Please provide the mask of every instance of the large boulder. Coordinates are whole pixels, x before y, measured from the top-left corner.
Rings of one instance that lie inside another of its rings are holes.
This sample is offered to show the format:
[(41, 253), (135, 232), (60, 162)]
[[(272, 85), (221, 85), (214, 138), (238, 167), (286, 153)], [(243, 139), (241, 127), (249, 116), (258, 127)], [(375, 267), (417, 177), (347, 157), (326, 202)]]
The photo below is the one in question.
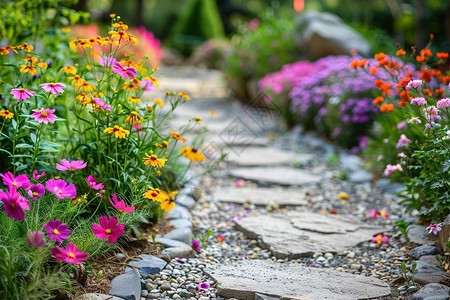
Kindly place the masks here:
[(356, 50), (359, 55), (368, 56), (371, 54), (371, 46), (359, 33), (347, 25), (337, 16), (333, 14), (308, 11), (301, 15), (296, 21), (296, 27), (299, 33), (300, 41), (307, 52), (316, 59), (330, 55), (350, 55), (352, 50)]

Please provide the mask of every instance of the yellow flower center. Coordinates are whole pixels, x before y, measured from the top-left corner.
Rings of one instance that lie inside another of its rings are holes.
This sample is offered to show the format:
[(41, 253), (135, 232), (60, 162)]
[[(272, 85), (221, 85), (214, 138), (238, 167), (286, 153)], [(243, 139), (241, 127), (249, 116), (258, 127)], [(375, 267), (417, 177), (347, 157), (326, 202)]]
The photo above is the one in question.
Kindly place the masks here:
[(151, 193), (152, 198), (153, 197), (157, 197), (158, 194), (156, 192), (152, 192), (154, 193)]
[(54, 234), (60, 234), (60, 233), (56, 228), (53, 230)]
[(75, 168), (70, 168), (69, 171), (74, 172), (75, 170)]
[(15, 203), (13, 202), (11, 202), (10, 206), (13, 208), (15, 208)]
[(75, 257), (74, 253), (70, 252), (69, 255), (70, 258), (75, 258)]
[(151, 155), (150, 158), (150, 160), (154, 161), (157, 160), (157, 156), (155, 155)]
[(123, 67), (123, 71), (126, 71), (127, 69), (127, 67)]
[(22, 93), (26, 91), (24, 90), (26, 89), (22, 88), (18, 91)]
[(122, 209), (118, 209), (118, 210), (121, 214), (124, 210)]
[(62, 194), (64, 192), (61, 190), (59, 190), (59, 194)]
[(105, 232), (107, 234), (111, 234), (111, 229), (106, 229)]
[(48, 115), (49, 114), (45, 111), (41, 111), (41, 116), (43, 117), (47, 117)]
[(50, 83), (50, 86), (53, 87), (55, 86), (55, 83)]
[(16, 186), (19, 184), (17, 182), (12, 182), (14, 183), (11, 185)]
[(34, 195), (32, 196), (37, 196), (39, 194), (36, 192), (31, 193)]

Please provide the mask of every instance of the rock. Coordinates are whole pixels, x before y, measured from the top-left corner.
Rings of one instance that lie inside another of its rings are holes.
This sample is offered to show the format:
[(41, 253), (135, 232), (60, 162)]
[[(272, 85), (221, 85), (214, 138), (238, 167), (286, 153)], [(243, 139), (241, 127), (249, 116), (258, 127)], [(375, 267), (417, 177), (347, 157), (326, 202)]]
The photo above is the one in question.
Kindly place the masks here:
[(387, 230), (386, 228), (371, 226), (338, 216), (334, 215), (325, 215), (309, 212), (287, 212), (289, 213), (278, 214), (267, 216), (248, 217), (239, 221), (235, 221), (237, 228), (245, 233), (249, 238), (261, 241), (264, 247), (268, 248), (276, 258), (287, 258), (294, 259), (311, 255), (317, 252), (325, 253), (328, 252), (333, 253), (345, 250), (356, 245), (361, 242), (367, 241), (369, 237)]
[(76, 300), (123, 300), (123, 298), (119, 298), (114, 296), (97, 293), (88, 293), (77, 297)]
[(181, 228), (175, 229), (172, 231), (163, 236), (163, 238), (165, 238), (179, 241), (189, 245), (191, 245), (192, 241), (192, 232), (190, 228), (188, 228), (184, 227), (186, 228)]
[(189, 220), (185, 219), (172, 219), (174, 220), (170, 220), (169, 223), (170, 225), (176, 228), (192, 228), (192, 224)]
[(241, 168), (231, 169), (229, 172), (230, 175), (234, 177), (257, 181), (272, 183), (282, 185), (301, 185), (312, 184), (320, 182), (321, 178), (317, 176), (310, 172), (302, 170), (286, 167), (257, 167), (255, 168)]
[(109, 291), (109, 295), (116, 296), (122, 298), (126, 300), (139, 300), (141, 296), (141, 284), (139, 276), (137, 271), (130, 269), (127, 273), (127, 271), (123, 274), (116, 277), (110, 282), (111, 290)]
[(445, 297), (443, 299), (449, 299), (450, 293), (450, 287), (447, 286), (442, 284), (436, 283), (431, 283), (426, 285), (422, 288), (422, 289), (414, 294), (410, 299), (412, 300), (437, 299), (441, 299), (441, 298), (438, 297)]
[(360, 183), (365, 182), (371, 181), (373, 179), (373, 175), (367, 171), (365, 170), (359, 170), (361, 171), (353, 172), (348, 174), (348, 178), (350, 182)]
[(266, 147), (252, 147), (250, 146), (240, 153), (230, 152), (225, 159), (226, 161), (236, 165), (244, 167), (253, 166), (259, 166), (278, 165), (287, 164), (291, 165), (295, 163), (307, 163), (313, 159), (313, 155), (309, 154), (299, 154), (278, 149), (274, 148)]
[(299, 34), (299, 38), (307, 51), (311, 55), (316, 59), (330, 55), (350, 55), (352, 50), (356, 50), (360, 55), (369, 56), (371, 52), (371, 46), (357, 31), (348, 26), (337, 16), (333, 14), (307, 11), (296, 20), (296, 27)]
[[(365, 277), (338, 272), (333, 270), (314, 268), (302, 267), (292, 264), (282, 264), (261, 260), (245, 260), (236, 262), (229, 264), (221, 264), (214, 267), (209, 267), (206, 271), (218, 284), (217, 288), (219, 292), (220, 296), (227, 298), (250, 299), (256, 299), (256, 293), (270, 295), (271, 297), (291, 299), (332, 299), (336, 300), (351, 299), (357, 299), (381, 297), (390, 295), (390, 290), (389, 285), (378, 279), (371, 277)], [(280, 284), (280, 278), (283, 278), (283, 284)]]
[(433, 245), (434, 241), (430, 239), (430, 238), (426, 231), (426, 227), (422, 225), (413, 224), (408, 234), (411, 240), (411, 242), (420, 245)]
[(176, 258), (195, 258), (195, 253), (192, 247), (185, 245), (187, 246), (177, 247), (173, 247), (162, 250), (161, 254), (169, 255), (171, 259)]
[[(144, 259), (140, 259), (137, 261), (130, 261), (129, 264), (131, 265), (139, 268), (138, 271), (142, 278), (146, 278), (148, 275), (153, 274), (159, 274), (164, 268), (167, 264), (167, 262), (157, 257), (151, 255), (143, 254), (140, 256)], [(125, 272), (129, 272), (133, 269), (130, 267), (126, 267)]]
[(258, 300), (279, 300), (279, 298), (278, 297), (274, 297), (258, 293), (255, 293), (255, 298), (253, 299)]
[(447, 274), (447, 273), (436, 267), (419, 260), (420, 261), (416, 261), (417, 265), (416, 269), (413, 275), (414, 277), (415, 282), (419, 283), (420, 284), (437, 283), (446, 278)]
[(431, 265), (439, 268), (440, 266), (440, 262), (437, 260), (435, 255), (423, 255), (425, 256), (421, 256), (419, 260), (429, 264)]
[(196, 201), (190, 196), (185, 194), (181, 194), (176, 197), (176, 203), (181, 205), (189, 209), (193, 207), (195, 205)]
[(149, 291), (155, 290), (159, 287), (157, 285), (149, 282), (148, 281), (145, 285), (145, 289)]
[(257, 205), (272, 205), (276, 204), (281, 205), (306, 205), (307, 203), (304, 192), (300, 192), (292, 189), (253, 187), (226, 187), (217, 189), (212, 193), (213, 198), (222, 202), (241, 203), (249, 203)]
[(171, 291), (172, 289), (171, 285), (169, 284), (171, 283), (166, 282), (162, 284), (160, 288), (162, 292), (163, 291)]
[(411, 257), (415, 259), (418, 259), (423, 256), (428, 255), (433, 255), (438, 254), (440, 253), (440, 249), (436, 247), (424, 245), (412, 249), (408, 254)]
[(190, 246), (187, 244), (176, 240), (160, 237), (156, 237), (155, 242), (158, 243), (162, 244), (165, 248), (178, 247)]
[(448, 215), (444, 221), (442, 223), (442, 230), (438, 232), (438, 235), (437, 235), (439, 242), (439, 246), (441, 249), (445, 249), (445, 244), (444, 246), (443, 241), (445, 242), (450, 240), (450, 215)]
[(167, 214), (167, 218), (168, 220), (177, 219), (189, 219), (190, 217), (190, 215), (188, 209), (182, 206), (176, 205), (172, 210), (166, 213)]
[(357, 172), (361, 171), (364, 164), (362, 160), (359, 156), (352, 154), (346, 154), (342, 153), (340, 157), (340, 167), (344, 169), (345, 171), (353, 173), (353, 172)]

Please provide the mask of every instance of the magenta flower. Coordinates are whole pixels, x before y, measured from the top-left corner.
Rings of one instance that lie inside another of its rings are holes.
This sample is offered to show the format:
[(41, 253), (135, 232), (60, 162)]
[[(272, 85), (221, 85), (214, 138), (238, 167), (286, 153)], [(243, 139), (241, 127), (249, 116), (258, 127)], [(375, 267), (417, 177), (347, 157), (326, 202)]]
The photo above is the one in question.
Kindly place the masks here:
[(141, 88), (145, 88), (146, 93), (147, 92), (155, 90), (155, 86), (154, 88), (153, 83), (150, 79), (146, 79), (147, 77), (142, 79), (140, 84)]
[(125, 212), (129, 213), (133, 211), (134, 211), (135, 207), (134, 206), (128, 207), (126, 205), (124, 200), (120, 200), (119, 202), (115, 193), (113, 196), (114, 203), (110, 198), (108, 198), (113, 207), (114, 207), (120, 212)]
[(28, 191), (28, 195), (34, 200), (36, 200), (43, 196), (45, 192), (45, 189), (43, 185), (39, 183), (37, 184), (32, 184), (29, 189)]
[(16, 177), (10, 172), (8, 172), (4, 174), (0, 174), (0, 175), (3, 179), (3, 183), (9, 187), (11, 189), (15, 189), (19, 188), (28, 189), (30, 186), (30, 182), (28, 178), (25, 174), (20, 175)]
[(389, 242), (389, 238), (388, 236), (384, 236), (381, 234), (376, 235), (378, 236), (373, 237), (372, 242), (373, 243), (377, 243), (378, 245), (387, 244)]
[(74, 184), (69, 184), (65, 181), (63, 180), (59, 180), (51, 179), (46, 182), (46, 189), (49, 191), (54, 193), (58, 198), (63, 199), (67, 197), (68, 198), (76, 198), (77, 192), (76, 188)]
[(71, 231), (67, 229), (67, 224), (63, 223), (62, 224), (60, 220), (53, 220), (55, 221), (50, 221), (42, 227), (48, 232), (48, 237), (52, 240), (59, 242), (62, 242), (70, 236), (71, 232)]
[(437, 235), (438, 232), (442, 230), (442, 223), (437, 223), (439, 224), (430, 224), (426, 229), (428, 232), (428, 234), (433, 233), (435, 235)]
[(113, 62), (112, 66), (112, 70), (113, 72), (118, 74), (122, 77), (128, 79), (130, 79), (138, 76), (138, 74), (135, 68), (131, 67), (127, 67), (116, 61), (117, 62)]
[(26, 240), (29, 245), (36, 248), (42, 248), (46, 245), (46, 241), (44, 235), (45, 234), (41, 231), (32, 232), (29, 230), (28, 229)]
[(99, 221), (100, 225), (96, 224), (92, 224), (92, 230), (95, 235), (99, 238), (101, 239), (108, 238), (108, 243), (114, 243), (118, 238), (118, 237), (122, 235), (124, 231), (124, 225), (122, 224), (117, 224), (118, 222), (117, 218), (113, 217), (109, 218), (109, 220), (107, 216), (100, 216)]
[(201, 250), (199, 241), (197, 239), (193, 239), (192, 242), (192, 247), (195, 251), (199, 252)]
[(398, 170), (399, 171), (403, 171), (403, 170), (400, 164), (393, 165), (389, 164), (386, 167), (385, 172), (384, 170), (384, 175), (388, 176), (389, 175), (394, 171)]
[(437, 105), (436, 103), (437, 108), (442, 109), (446, 109), (450, 107), (450, 98), (441, 98), (437, 103)]
[(40, 110), (36, 109), (33, 109), (34, 112), (30, 115), (35, 118), (35, 120), (39, 122), (39, 123), (43, 123), (48, 124), (50, 121), (50, 123), (54, 123), (56, 120), (56, 115), (54, 114), (55, 110), (56, 109), (52, 109), (42, 108)]
[(36, 180), (37, 180), (41, 177), (45, 176), (47, 174), (44, 172), (41, 174), (39, 174), (38, 170), (34, 170), (33, 175), (33, 179)]
[(419, 107), (426, 104), (427, 103), (427, 99), (422, 97), (413, 97), (411, 101), (410, 102), (411, 104), (415, 104)]
[(34, 91), (30, 91), (26, 90), (23, 88), (19, 88), (15, 89), (12, 89), (10, 92), (14, 97), (20, 101), (26, 99), (30, 98), (30, 97), (35, 95), (35, 93)]
[(114, 63), (118, 61), (113, 57), (108, 56), (107, 56), (100, 57), (99, 62), (99, 63), (101, 66), (110, 67)]
[(76, 170), (82, 169), (86, 167), (87, 165), (88, 164), (80, 160), (74, 161), (69, 161), (65, 159), (61, 159), (61, 164), (56, 164), (56, 169), (60, 170), (61, 171), (68, 171), (66, 170), (73, 172)]
[(234, 216), (233, 219), (233, 221), (240, 221), (244, 218), (241, 216)]
[(103, 188), (104, 187), (103, 183), (98, 183), (97, 185), (97, 179), (91, 175), (90, 175), (86, 178), (84, 178), (92, 189), (98, 190)]
[(235, 182), (235, 186), (238, 187), (244, 186), (245, 184), (245, 180), (243, 179), (237, 179)]
[(110, 110), (112, 109), (110, 105), (105, 104), (101, 98), (94, 98), (95, 103), (100, 107), (106, 110), (112, 111)]
[(24, 210), (29, 210), (29, 201), (21, 196), (16, 190), (17, 189), (10, 188), (8, 192), (0, 192), (0, 201), (3, 202), (3, 207), (6, 213), (10, 219), (15, 219), (19, 221), (23, 220), (25, 216)]
[(373, 218), (379, 218), (380, 216), (384, 218), (389, 219), (390, 217), (390, 216), (386, 211), (382, 210), (383, 211), (378, 211), (374, 209), (372, 209), (369, 214), (370, 217)]
[(405, 134), (401, 134), (401, 135), (396, 145), (397, 150), (398, 149), (403, 147), (407, 147), (409, 144), (410, 146), (411, 140), (407, 138)]
[(398, 130), (402, 130), (402, 129), (406, 128), (407, 124), (405, 121), (403, 121), (397, 124), (397, 128)]
[(88, 258), (88, 253), (80, 252), (76, 246), (72, 243), (68, 243), (66, 249), (64, 249), (60, 247), (54, 247), (51, 251), (53, 257), (60, 261), (64, 261), (68, 263), (75, 264), (77, 264), (84, 261)]
[(199, 283), (198, 288), (198, 289), (205, 290), (209, 290), (210, 288), (210, 287), (209, 283), (205, 282), (201, 282), (203, 283)]
[(64, 88), (66, 88), (65, 84), (61, 83), (46, 83), (38, 85), (43, 88), (45, 91), (56, 95), (57, 94), (64, 93), (63, 87)]
[(416, 89), (420, 87), (423, 83), (423, 81), (421, 80), (411, 80), (406, 86), (407, 89), (411, 89), (412, 88)]

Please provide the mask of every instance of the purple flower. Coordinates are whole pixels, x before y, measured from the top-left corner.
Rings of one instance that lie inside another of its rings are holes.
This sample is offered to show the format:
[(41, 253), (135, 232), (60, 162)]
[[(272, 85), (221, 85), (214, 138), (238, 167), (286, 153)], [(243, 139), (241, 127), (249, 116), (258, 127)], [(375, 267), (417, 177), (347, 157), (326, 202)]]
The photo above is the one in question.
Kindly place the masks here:
[(151, 91), (155, 90), (155, 87), (153, 86), (153, 82), (151, 81), (149, 77), (146, 77), (142, 79), (140, 84), (141, 88), (145, 88), (145, 91)]
[(127, 67), (116, 61), (117, 62), (113, 62), (111, 70), (115, 73), (119, 74), (122, 77), (128, 79), (130, 79), (138, 76), (138, 74), (135, 68), (131, 67)]
[(11, 189), (15, 189), (19, 188), (28, 189), (30, 186), (30, 182), (28, 178), (25, 174), (20, 175), (16, 177), (10, 172), (8, 172), (4, 174), (0, 174), (0, 178), (1, 176), (3, 180), (3, 183), (9, 187)]
[(109, 105), (105, 104), (101, 98), (95, 98), (93, 99), (98, 106), (106, 110), (107, 110), (111, 111), (112, 107)]
[(65, 171), (67, 170), (73, 172), (76, 170), (82, 169), (86, 167), (87, 165), (88, 164), (80, 160), (76, 161), (69, 161), (65, 159), (61, 159), (61, 164), (56, 164), (56, 169), (60, 170), (61, 171)]
[(100, 65), (103, 66), (107, 67), (111, 67), (113, 63), (117, 62), (117, 61), (114, 57), (106, 56), (102, 56), (104, 57), (100, 57), (99, 62)]
[(399, 139), (396, 145), (397, 150), (398, 149), (403, 147), (407, 147), (409, 144), (410, 146), (411, 140), (407, 138), (405, 134), (402, 134)]
[(192, 242), (192, 247), (195, 251), (199, 252), (201, 250), (199, 241), (197, 239), (193, 239)]
[(67, 197), (68, 198), (76, 198), (77, 192), (76, 188), (74, 184), (69, 184), (65, 181), (63, 180), (59, 180), (51, 179), (46, 182), (46, 189), (49, 191), (54, 193), (58, 198), (63, 199)]
[(3, 207), (6, 213), (10, 219), (15, 219), (19, 221), (23, 220), (25, 216), (24, 210), (29, 210), (29, 201), (21, 196), (16, 190), (17, 189), (10, 188), (8, 192), (0, 192), (0, 201), (3, 202)]
[(45, 234), (41, 231), (32, 232), (29, 230), (28, 229), (26, 240), (29, 245), (36, 248), (42, 248), (46, 245), (46, 241), (44, 235)]
[(403, 121), (397, 124), (397, 128), (398, 130), (402, 130), (402, 129), (406, 128), (407, 124), (405, 121)]
[(426, 229), (428, 233), (428, 234), (433, 233), (435, 235), (437, 235), (438, 232), (442, 230), (442, 223), (438, 223), (436, 224), (430, 224)]
[(93, 223), (92, 228), (93, 233), (100, 239), (107, 238), (108, 243), (113, 243), (123, 234), (124, 230), (124, 224), (118, 224), (118, 219), (114, 217), (107, 218), (109, 217), (105, 216), (100, 216), (99, 221), (100, 225)]
[(38, 199), (45, 194), (45, 189), (43, 185), (39, 183), (37, 184), (32, 184), (29, 190), (28, 189), (28, 194), (33, 200), (37, 200)]
[(60, 261), (64, 261), (64, 262), (73, 264), (77, 264), (84, 261), (88, 258), (88, 253), (80, 252), (76, 246), (72, 243), (68, 243), (66, 249), (64, 249), (60, 247), (55, 247), (51, 249), (51, 253), (53, 257)]
[(420, 124), (423, 122), (417, 117), (413, 117), (407, 122), (409, 123), (416, 124)]
[(41, 87), (47, 92), (54, 94), (64, 93), (63, 87), (64, 88), (66, 88), (65, 84), (59, 83), (46, 83), (38, 85)]
[(201, 282), (203, 283), (199, 283), (198, 288), (198, 289), (205, 290), (209, 290), (210, 288), (210, 284), (206, 282)]
[(61, 223), (60, 220), (53, 220), (55, 221), (50, 221), (42, 227), (48, 232), (48, 237), (52, 240), (56, 241), (57, 242), (62, 242), (70, 236), (71, 232), (71, 231), (67, 229), (67, 224)]
[(33, 179), (36, 180), (37, 180), (41, 177), (45, 176), (47, 174), (44, 172), (41, 174), (39, 174), (38, 170), (34, 170), (33, 175)]

